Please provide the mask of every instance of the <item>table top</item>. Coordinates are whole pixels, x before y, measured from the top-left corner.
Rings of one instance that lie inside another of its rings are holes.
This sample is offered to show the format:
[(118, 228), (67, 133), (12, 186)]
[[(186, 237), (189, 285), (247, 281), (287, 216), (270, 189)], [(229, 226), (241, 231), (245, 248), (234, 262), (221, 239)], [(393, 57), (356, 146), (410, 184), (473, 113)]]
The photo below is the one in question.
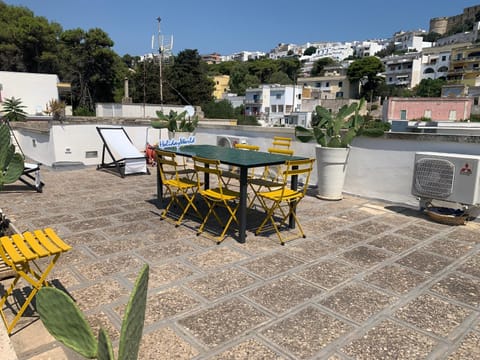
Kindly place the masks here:
[(179, 155), (190, 157), (197, 156), (212, 159), (216, 159), (225, 164), (249, 168), (270, 165), (282, 164), (289, 160), (298, 160), (305, 159), (305, 157), (293, 156), (256, 151), (223, 147), (212, 145), (186, 145), (186, 146), (166, 148), (163, 150), (171, 151)]

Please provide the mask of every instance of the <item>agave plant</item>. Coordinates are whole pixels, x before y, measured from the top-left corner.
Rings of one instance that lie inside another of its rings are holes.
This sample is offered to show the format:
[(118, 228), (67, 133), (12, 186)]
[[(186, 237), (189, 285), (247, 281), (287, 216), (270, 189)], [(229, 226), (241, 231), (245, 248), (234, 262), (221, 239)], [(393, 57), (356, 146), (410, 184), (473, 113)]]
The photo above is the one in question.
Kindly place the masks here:
[(335, 114), (331, 112), (327, 109), (321, 106), (317, 106), (312, 117), (312, 128), (310, 129), (300, 126), (295, 126), (295, 134), (296, 138), (303, 142), (307, 142), (314, 139), (323, 147), (347, 148), (350, 145), (354, 137), (360, 134), (363, 124), (363, 117), (359, 113), (365, 102), (363, 98), (359, 103), (353, 103), (349, 105), (345, 105)]
[[(101, 328), (97, 339), (81, 311), (72, 299), (64, 292), (58, 289), (50, 287), (43, 287), (38, 293), (36, 298), (37, 310), (43, 323), (48, 331), (59, 341), (76, 352), (87, 358), (96, 358), (100, 360), (114, 360), (114, 355), (111, 341), (105, 330)], [(127, 306), (122, 324), (118, 353), (118, 360), (137, 360), (144, 323), (147, 296), (149, 267), (146, 263), (141, 270), (137, 278)]]
[(19, 179), (22, 174), (24, 170), (24, 160), (23, 156), (19, 153), (15, 153), (15, 146), (11, 142), (11, 136), (9, 127), (5, 124), (1, 124), (0, 127), (0, 191), (4, 184), (8, 184), (13, 183)]
[(198, 118), (196, 115), (193, 120), (186, 119), (187, 111), (184, 111), (179, 114), (171, 109), (169, 115), (165, 115), (162, 111), (157, 111), (156, 113), (159, 120), (155, 121), (152, 121), (152, 127), (157, 128), (167, 128), (171, 132), (193, 132), (198, 124)]

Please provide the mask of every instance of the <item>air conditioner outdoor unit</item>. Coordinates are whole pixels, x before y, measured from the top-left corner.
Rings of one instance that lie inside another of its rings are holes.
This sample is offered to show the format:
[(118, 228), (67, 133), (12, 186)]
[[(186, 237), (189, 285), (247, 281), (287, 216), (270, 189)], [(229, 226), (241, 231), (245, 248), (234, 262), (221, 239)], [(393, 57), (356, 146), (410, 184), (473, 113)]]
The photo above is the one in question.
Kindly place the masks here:
[(243, 144), (247, 143), (247, 139), (248, 138), (244, 137), (229, 135), (217, 135), (217, 146), (233, 148), (236, 144), (242, 143)]
[(424, 200), (440, 200), (467, 205), (480, 206), (480, 155), (471, 155), (444, 153), (426, 152), (416, 152), (415, 159), (412, 188), (412, 194), (417, 196)]

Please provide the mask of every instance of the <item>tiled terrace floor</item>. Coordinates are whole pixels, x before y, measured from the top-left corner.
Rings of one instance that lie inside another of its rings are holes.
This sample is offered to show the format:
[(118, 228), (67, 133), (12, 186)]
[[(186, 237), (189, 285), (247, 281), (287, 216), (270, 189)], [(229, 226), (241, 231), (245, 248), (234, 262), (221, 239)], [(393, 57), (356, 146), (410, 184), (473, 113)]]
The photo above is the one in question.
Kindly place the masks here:
[[(8, 187), (0, 195), (1, 207), (21, 231), (51, 226), (75, 249), (59, 259), (54, 275), (76, 300), (94, 326), (105, 326), (117, 346), (122, 312), (138, 270), (143, 263), (150, 263), (149, 299), (140, 359), (480, 359), (480, 224), (476, 222), (456, 227), (431, 222), (415, 210), (371, 200), (350, 197), (338, 202), (328, 202), (307, 196), (298, 210), (308, 237), (280, 246), (275, 236), (256, 237), (249, 231), (246, 244), (239, 244), (230, 236), (218, 247), (209, 239), (195, 235), (195, 221), (189, 221), (178, 229), (166, 221), (160, 221), (155, 201), (155, 174), (122, 178), (90, 168), (66, 171), (54, 171), (44, 167), (42, 171), (46, 185), (41, 195), (21, 186)], [(23, 319), (11, 338), (19, 359), (79, 359), (77, 355), (65, 349), (50, 337), (34, 315)]]

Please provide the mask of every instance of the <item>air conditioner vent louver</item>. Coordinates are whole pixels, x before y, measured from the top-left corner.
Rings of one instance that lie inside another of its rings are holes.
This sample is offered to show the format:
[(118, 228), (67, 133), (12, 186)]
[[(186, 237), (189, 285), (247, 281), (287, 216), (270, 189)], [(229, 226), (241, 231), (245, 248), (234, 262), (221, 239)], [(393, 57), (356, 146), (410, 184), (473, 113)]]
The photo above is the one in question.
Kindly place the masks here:
[(444, 159), (424, 158), (417, 161), (415, 165), (415, 178), (414, 185), (416, 192), (423, 195), (423, 196), (442, 199), (447, 198), (452, 194), (454, 181), (455, 165), (451, 162)]

